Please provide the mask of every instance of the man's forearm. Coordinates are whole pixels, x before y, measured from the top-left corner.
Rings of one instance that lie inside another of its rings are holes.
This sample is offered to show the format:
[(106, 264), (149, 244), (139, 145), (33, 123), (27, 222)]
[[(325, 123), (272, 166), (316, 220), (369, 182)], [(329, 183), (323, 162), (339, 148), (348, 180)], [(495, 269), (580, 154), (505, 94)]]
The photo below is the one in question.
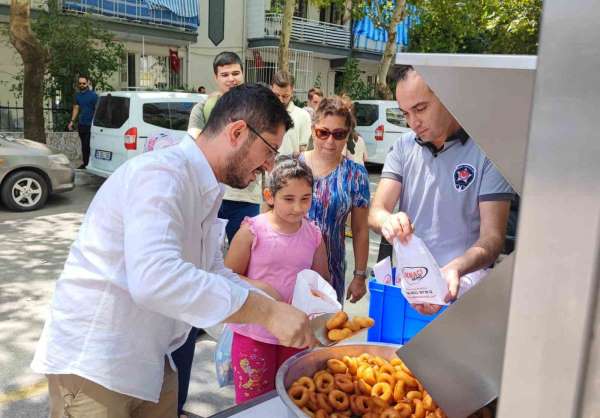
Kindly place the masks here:
[(491, 266), (495, 262), (502, 250), (503, 246), (503, 238), (497, 237), (490, 237), (488, 238), (481, 238), (461, 256), (454, 259), (448, 263), (448, 266), (452, 267), (458, 270), (460, 276)]
[(386, 219), (391, 213), (384, 208), (371, 208), (368, 219), (369, 226), (372, 231), (381, 234), (381, 229)]
[(223, 321), (226, 323), (252, 323), (261, 325), (267, 327), (268, 320), (272, 315), (273, 307), (276, 302), (251, 290), (245, 302), (239, 310)]
[(72, 110), (71, 122), (72, 121), (73, 123), (76, 119), (78, 114), (78, 110), (79, 110), (77, 106), (74, 106)]

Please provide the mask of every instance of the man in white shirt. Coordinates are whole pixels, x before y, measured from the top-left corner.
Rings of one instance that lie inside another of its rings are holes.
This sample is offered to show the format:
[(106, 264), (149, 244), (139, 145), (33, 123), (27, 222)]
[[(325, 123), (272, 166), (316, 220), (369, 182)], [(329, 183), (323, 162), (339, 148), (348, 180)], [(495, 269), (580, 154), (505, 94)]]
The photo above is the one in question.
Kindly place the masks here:
[(293, 77), (287, 71), (278, 71), (273, 75), (271, 83), (271, 88), (286, 108), (294, 123), (293, 128), (287, 131), (284, 137), (280, 152), (283, 155), (296, 155), (307, 149), (311, 133), (311, 118), (307, 111), (298, 107), (293, 103), (294, 87)]
[(32, 365), (34, 371), (48, 375), (51, 417), (92, 418), (175, 418), (177, 413), (177, 384), (170, 353), (183, 343), (192, 325), (199, 328), (212, 326), (221, 322), (261, 324), (279, 338), (281, 344), (293, 347), (314, 346), (306, 315), (289, 305), (275, 301), (254, 290), (223, 265), (219, 242), (224, 233), (217, 216), (223, 193), (222, 182), (235, 187), (244, 187), (272, 165), (285, 132), (291, 125), (291, 119), (276, 97), (267, 88), (243, 85), (230, 90), (217, 102), (213, 115), (197, 139), (187, 136), (177, 145), (141, 155), (125, 163), (106, 180), (91, 203), (56, 286), (51, 308)]

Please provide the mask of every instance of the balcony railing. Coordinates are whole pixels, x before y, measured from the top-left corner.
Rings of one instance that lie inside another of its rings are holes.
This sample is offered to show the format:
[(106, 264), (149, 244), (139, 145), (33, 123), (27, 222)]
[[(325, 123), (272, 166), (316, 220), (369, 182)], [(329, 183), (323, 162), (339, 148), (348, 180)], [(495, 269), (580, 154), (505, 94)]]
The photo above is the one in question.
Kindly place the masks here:
[(198, 16), (188, 17), (179, 16), (167, 9), (163, 7), (158, 8), (150, 6), (147, 2), (140, 0), (63, 0), (63, 9), (70, 12), (87, 13), (101, 15), (117, 19), (136, 23), (161, 26), (169, 28), (174, 28), (188, 32), (197, 32), (198, 24)]
[[(296, 17), (293, 17), (291, 36), (291, 40), (313, 44), (344, 48), (349, 48), (351, 36), (349, 29), (345, 26)], [(264, 36), (267, 38), (281, 38), (282, 14), (268, 13), (265, 16)]]

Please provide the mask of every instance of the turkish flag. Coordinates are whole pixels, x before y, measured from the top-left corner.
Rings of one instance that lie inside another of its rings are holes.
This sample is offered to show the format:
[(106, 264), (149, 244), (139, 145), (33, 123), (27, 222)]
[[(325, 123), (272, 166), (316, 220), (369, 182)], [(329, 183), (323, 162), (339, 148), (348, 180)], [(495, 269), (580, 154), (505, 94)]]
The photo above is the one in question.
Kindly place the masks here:
[(169, 58), (171, 70), (176, 73), (179, 73), (181, 64), (180, 59), (178, 56), (178, 52), (177, 50), (169, 49)]

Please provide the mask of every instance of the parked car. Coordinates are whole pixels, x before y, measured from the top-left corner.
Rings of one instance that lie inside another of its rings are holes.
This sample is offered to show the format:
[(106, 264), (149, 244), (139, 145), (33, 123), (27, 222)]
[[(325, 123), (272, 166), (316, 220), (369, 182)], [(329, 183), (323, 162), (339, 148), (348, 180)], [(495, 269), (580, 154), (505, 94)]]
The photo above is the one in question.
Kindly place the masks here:
[(117, 92), (102, 93), (99, 97), (91, 129), (90, 159), (86, 168), (89, 172), (106, 178), (127, 160), (148, 150), (148, 140), (154, 135), (159, 135), (181, 138), (186, 132), (191, 109), (196, 103), (206, 100), (207, 95), (193, 93), (115, 91)]
[(45, 204), (49, 194), (63, 192), (71, 190), (75, 187), (74, 178), (74, 171), (69, 165), (69, 160), (64, 154), (58, 153), (45, 145), (37, 142), (5, 135), (0, 135), (0, 196), (3, 203), (8, 209), (15, 211), (29, 211), (39, 209)]
[(402, 134), (410, 131), (403, 114), (395, 101), (375, 100), (358, 100), (354, 102), (357, 125), (356, 130), (364, 139), (367, 149), (368, 156), (367, 163), (384, 164), (386, 156), (394, 143), (398, 138)]

